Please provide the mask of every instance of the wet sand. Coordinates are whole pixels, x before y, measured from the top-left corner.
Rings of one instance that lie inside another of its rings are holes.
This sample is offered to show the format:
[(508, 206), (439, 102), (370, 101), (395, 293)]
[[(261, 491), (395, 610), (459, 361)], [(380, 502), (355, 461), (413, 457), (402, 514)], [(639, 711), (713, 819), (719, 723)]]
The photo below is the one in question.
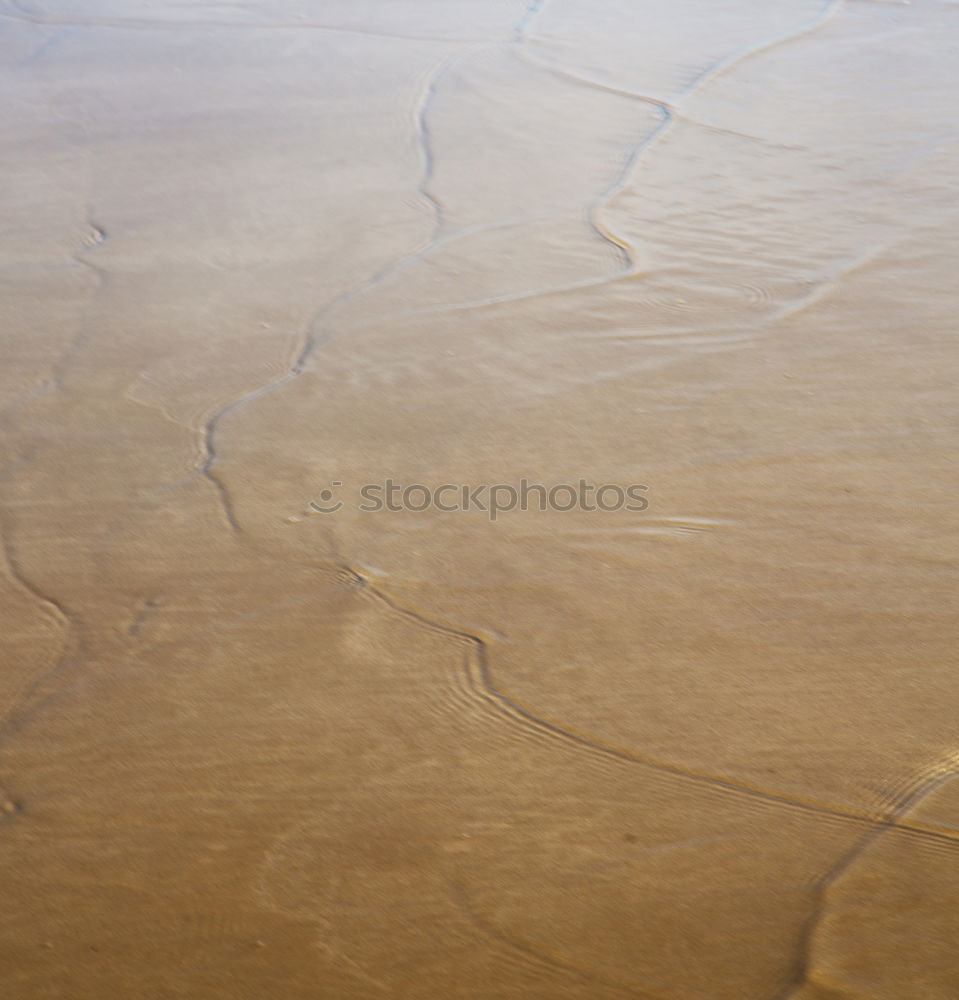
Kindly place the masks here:
[[(687, 1000), (953, 1000), (959, 993), (959, 781), (955, 496), (958, 5), (946, 2), (515, 2), (213, 3), (5, 0), (0, 8), (0, 64), (5, 90), (0, 394), (3, 666), (0, 672), (0, 963), (4, 995), (18, 1000), (308, 998)], [(649, 509), (608, 511), (359, 511), (357, 491), (390, 478), (402, 484), (646, 484)], [(318, 514), (328, 489), (341, 509)]]

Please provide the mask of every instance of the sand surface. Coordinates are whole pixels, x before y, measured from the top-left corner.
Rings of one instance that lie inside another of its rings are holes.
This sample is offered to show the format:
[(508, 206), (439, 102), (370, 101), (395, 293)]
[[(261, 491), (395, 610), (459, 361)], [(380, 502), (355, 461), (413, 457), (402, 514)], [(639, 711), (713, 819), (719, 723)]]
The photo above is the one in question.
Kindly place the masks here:
[[(959, 5), (949, 2), (694, 0), (248, 0), (1, 0), (0, 62), (3, 90), (0, 369), (0, 639), (0, 992), (11, 1000), (526, 1000), (954, 1000), (959, 994), (959, 713), (956, 496)], [(645, 511), (359, 511), (359, 490), (392, 478), (400, 484), (643, 484)]]

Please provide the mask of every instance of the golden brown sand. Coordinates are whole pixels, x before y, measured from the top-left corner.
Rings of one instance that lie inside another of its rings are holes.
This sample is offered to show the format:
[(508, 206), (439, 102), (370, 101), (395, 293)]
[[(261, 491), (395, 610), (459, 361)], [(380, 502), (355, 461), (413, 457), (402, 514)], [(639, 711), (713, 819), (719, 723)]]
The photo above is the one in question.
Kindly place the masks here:
[[(959, 990), (959, 674), (956, 670), (956, 299), (959, 5), (947, 2), (688, 0), (451, 0), (195, 3), (160, 0), (2, 0), (0, 50), (4, 91), (0, 507), (4, 540), (0, 691), (0, 985), (10, 1000), (260, 1000), (621, 1000), (956, 1000)], [(403, 484), (602, 483), (648, 485), (648, 510), (464, 512), (358, 511), (358, 489), (390, 477)], [(343, 508), (317, 514), (328, 488)]]

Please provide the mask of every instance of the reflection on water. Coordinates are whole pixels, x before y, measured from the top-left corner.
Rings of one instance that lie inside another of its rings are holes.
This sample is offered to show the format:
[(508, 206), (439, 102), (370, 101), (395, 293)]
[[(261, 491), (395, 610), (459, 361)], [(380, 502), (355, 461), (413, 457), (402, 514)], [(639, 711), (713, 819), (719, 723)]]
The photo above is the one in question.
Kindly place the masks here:
[[(5, 982), (17, 1000), (102, 997), (721, 998), (954, 998), (959, 814), (954, 545), (955, 320), (957, 5), (943, 2), (518, 2), (214, 3), (6, 0), (0, 10), (0, 54), (6, 88), (1, 389), (4, 667), (0, 673), (0, 848), (7, 880), (0, 927)], [(351, 491), (390, 479), (403, 484), (648, 483), (650, 509), (513, 511), (309, 509), (333, 482)]]

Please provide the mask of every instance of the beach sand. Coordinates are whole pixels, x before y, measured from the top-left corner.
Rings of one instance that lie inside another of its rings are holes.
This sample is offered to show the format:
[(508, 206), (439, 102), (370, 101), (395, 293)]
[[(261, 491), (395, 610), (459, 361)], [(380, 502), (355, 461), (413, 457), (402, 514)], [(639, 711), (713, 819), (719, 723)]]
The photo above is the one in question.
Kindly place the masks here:
[[(959, 5), (946, 2), (687, 0), (508, 0), (184, 3), (171, 0), (2, 0), (0, 60), (5, 95), (0, 350), (0, 638), (0, 973), (10, 1000), (317, 998), (324, 1000), (954, 1000), (959, 994), (959, 706), (955, 425)], [(361, 490), (391, 480), (405, 487), (589, 484), (644, 486), (645, 509), (365, 510)]]

